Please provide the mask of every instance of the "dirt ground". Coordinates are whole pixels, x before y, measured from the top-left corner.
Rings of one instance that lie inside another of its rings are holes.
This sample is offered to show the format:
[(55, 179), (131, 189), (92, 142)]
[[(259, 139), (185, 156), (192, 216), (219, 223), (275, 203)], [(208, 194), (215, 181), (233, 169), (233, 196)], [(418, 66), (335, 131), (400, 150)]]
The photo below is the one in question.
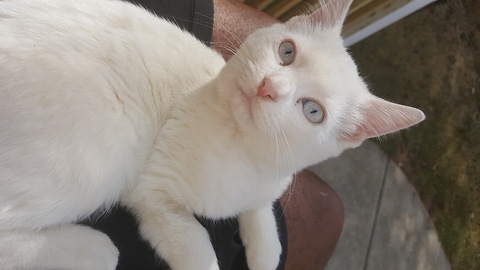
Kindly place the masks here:
[(419, 108), (425, 112), (427, 120), (415, 127), (379, 141), (380, 146), (401, 166), (418, 191), (435, 224), (453, 269), (480, 269), (480, 56), (480, 0), (439, 0), (432, 4), (359, 43), (350, 48), (358, 64), (361, 73), (369, 84), (373, 93), (389, 100)]

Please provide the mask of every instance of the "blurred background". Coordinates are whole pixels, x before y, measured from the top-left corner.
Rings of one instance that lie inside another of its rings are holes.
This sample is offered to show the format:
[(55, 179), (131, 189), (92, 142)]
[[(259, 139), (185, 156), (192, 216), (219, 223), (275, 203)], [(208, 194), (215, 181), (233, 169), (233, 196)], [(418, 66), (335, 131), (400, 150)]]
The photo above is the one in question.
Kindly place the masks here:
[[(347, 45), (359, 67), (360, 73), (365, 79), (373, 93), (385, 99), (419, 108), (425, 112), (427, 120), (407, 132), (401, 132), (375, 141), (403, 170), (418, 192), (435, 225), (448, 258), (453, 269), (480, 269), (480, 54), (480, 0), (354, 0), (345, 24), (344, 35)], [(313, 5), (317, 4), (317, 0), (244, 0), (243, 2), (285, 21), (292, 16), (306, 12)]]

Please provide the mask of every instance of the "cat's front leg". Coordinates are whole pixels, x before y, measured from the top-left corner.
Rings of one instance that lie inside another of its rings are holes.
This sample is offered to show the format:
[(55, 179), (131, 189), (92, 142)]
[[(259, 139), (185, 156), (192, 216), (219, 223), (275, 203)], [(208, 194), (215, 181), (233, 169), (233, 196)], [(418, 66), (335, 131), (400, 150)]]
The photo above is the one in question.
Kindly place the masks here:
[(162, 196), (160, 191), (155, 194), (151, 194), (147, 195), (143, 194), (141, 198), (137, 196), (131, 196), (127, 202), (139, 220), (139, 225), (142, 236), (149, 242), (156, 251), (169, 265), (174, 270), (219, 270), (216, 256), (207, 231), (196, 219), (193, 214), (180, 204), (174, 200)]
[(243, 213), (239, 216), (240, 234), (242, 240), (245, 247), (248, 265), (251, 270), (275, 270), (278, 264), (281, 252), (281, 246), (278, 235), (275, 217), (271, 206)]

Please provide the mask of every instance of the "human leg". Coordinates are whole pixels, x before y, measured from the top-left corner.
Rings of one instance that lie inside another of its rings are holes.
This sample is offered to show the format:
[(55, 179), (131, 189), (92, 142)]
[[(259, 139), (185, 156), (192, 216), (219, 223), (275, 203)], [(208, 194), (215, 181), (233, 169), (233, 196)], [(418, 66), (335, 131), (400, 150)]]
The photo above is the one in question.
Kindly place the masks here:
[(229, 59), (244, 40), (254, 31), (259, 28), (262, 28), (279, 22), (278, 20), (262, 12), (235, 0), (213, 0), (214, 6), (214, 17), (211, 47), (212, 48), (220, 52), (225, 59)]
[(296, 175), (295, 183), (292, 186), (284, 195), (281, 200), (283, 209), (285, 213), (286, 223), (288, 234), (288, 249), (286, 263), (286, 270), (300, 269), (305, 270), (323, 269), (331, 255), (339, 238), (342, 229), (344, 217), (344, 212), (342, 203), (335, 191), (327, 184), (310, 171), (305, 170)]

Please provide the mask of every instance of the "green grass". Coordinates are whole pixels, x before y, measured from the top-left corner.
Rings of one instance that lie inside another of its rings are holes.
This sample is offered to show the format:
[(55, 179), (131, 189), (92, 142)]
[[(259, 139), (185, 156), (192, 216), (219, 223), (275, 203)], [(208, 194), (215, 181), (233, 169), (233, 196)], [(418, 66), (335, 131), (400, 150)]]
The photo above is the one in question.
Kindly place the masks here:
[(373, 92), (382, 98), (423, 109), (428, 119), (415, 127), (379, 141), (380, 146), (401, 166), (418, 191), (436, 227), (445, 250), (453, 269), (480, 269), (480, 70), (480, 3), (475, 0), (440, 0), (352, 47), (351, 51), (359, 66), (361, 73), (370, 85)]

